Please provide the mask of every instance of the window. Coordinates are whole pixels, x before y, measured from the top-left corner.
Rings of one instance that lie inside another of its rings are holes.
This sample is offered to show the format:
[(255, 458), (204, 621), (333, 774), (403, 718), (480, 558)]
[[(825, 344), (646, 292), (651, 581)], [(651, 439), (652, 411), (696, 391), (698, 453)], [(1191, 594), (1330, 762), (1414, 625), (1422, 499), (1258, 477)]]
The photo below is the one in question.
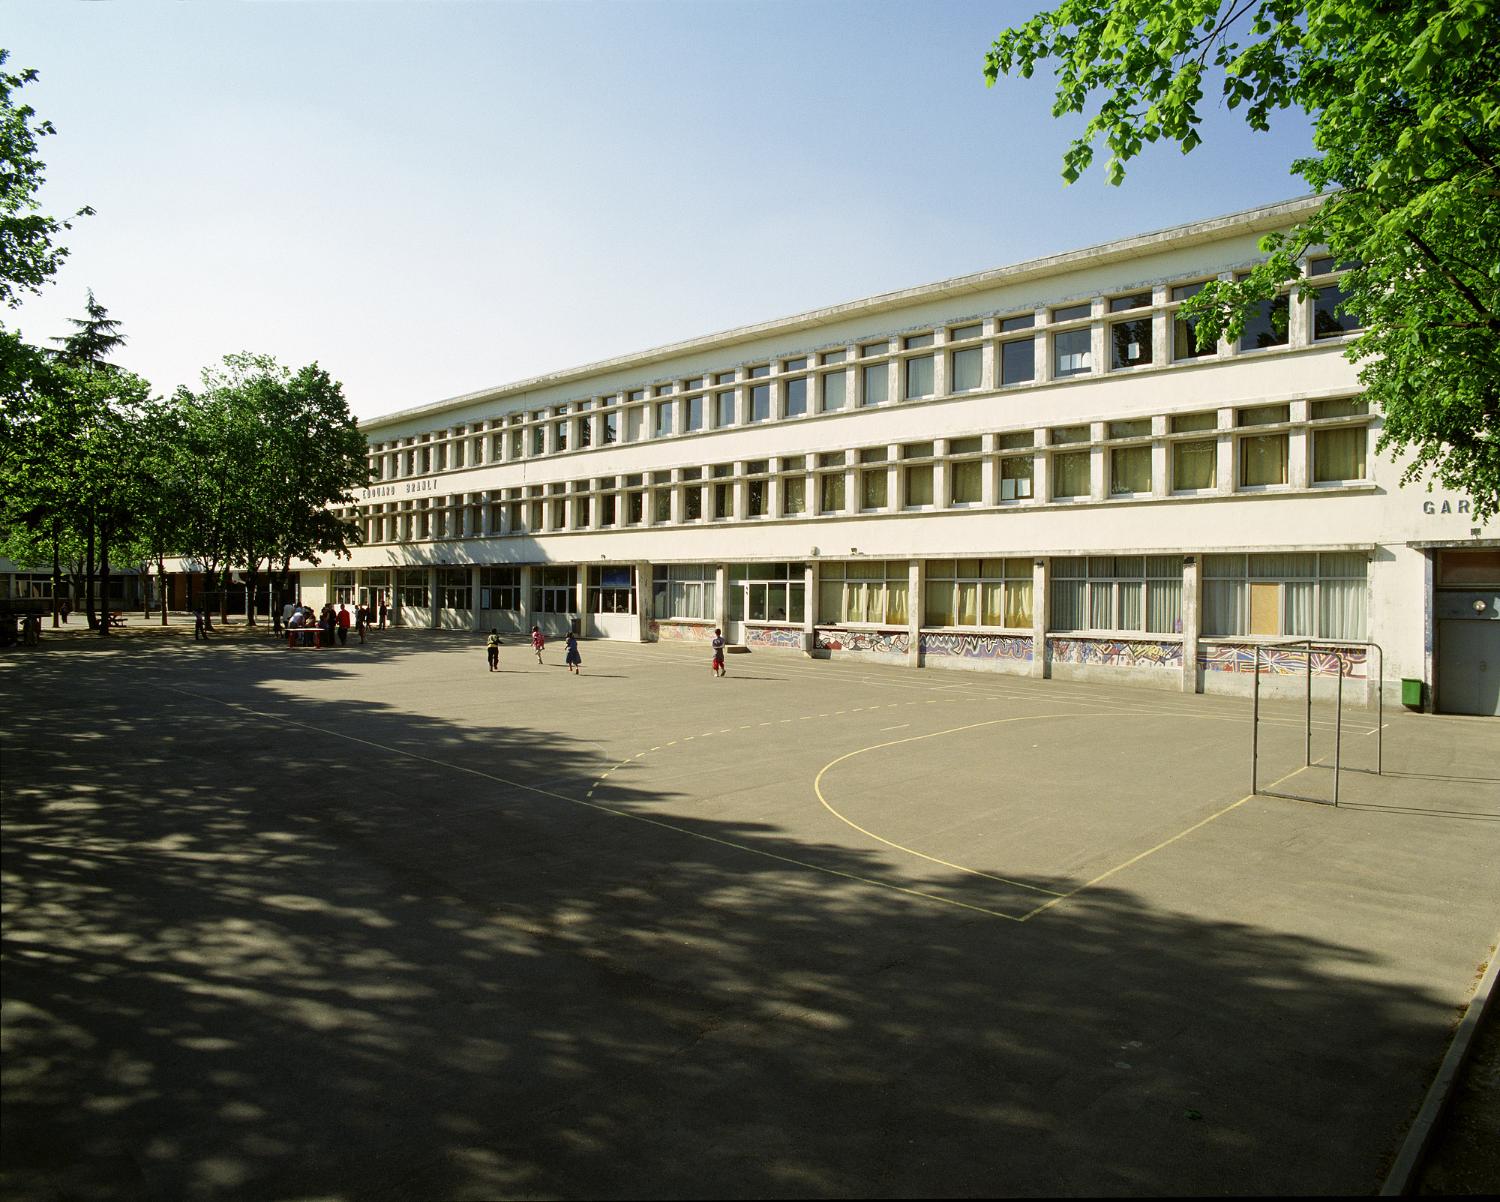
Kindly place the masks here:
[(660, 620), (676, 618), (713, 621), (716, 617), (716, 569), (711, 565), (659, 565), (654, 569), (653, 588), (653, 616)]
[(568, 431), (569, 423), (565, 421), (559, 421), (554, 424), (554, 452), (565, 452), (568, 448)]
[(950, 503), (961, 505), (980, 503), (983, 497), (983, 478), (984, 462), (979, 456), (982, 449), (982, 440), (977, 438), (950, 439), (947, 450), (951, 458), (949, 467)]
[(668, 485), (662, 485), (653, 489), (652, 493), (653, 503), (653, 524), (670, 524), (672, 516), (672, 488)]
[(934, 470), (931, 464), (908, 465), (905, 469), (906, 506), (932, 506), (934, 495)]
[(704, 430), (706, 417), (705, 410), (705, 397), (701, 394), (688, 397), (686, 401), (686, 428), (689, 433)]
[(933, 333), (929, 332), (923, 334), (908, 336), (903, 339), (903, 349), (920, 349), (934, 345), (935, 337)]
[[(1289, 340), (1289, 295), (1281, 294), (1269, 300), (1258, 303), (1247, 320), (1239, 342), (1240, 351), (1250, 351), (1285, 346)], [(1247, 277), (1242, 275), (1236, 278), (1242, 280)]]
[(831, 562), (820, 565), (820, 574), (817, 621), (830, 624), (863, 623), (906, 626), (908, 620), (909, 571), (906, 560)]
[(798, 563), (776, 563), (769, 564), (731, 565), (729, 569), (728, 603), (729, 619), (735, 621), (787, 621), (801, 623), (805, 618), (805, 565)]
[(401, 608), (427, 608), (432, 603), (428, 585), (427, 569), (398, 569), (396, 585), (398, 603)]
[(771, 389), (769, 384), (761, 384), (750, 387), (750, 422), (758, 422), (768, 420), (771, 415)]
[(601, 419), (601, 432), (603, 445), (611, 445), (617, 443), (619, 436), (619, 415), (618, 410), (610, 410), (603, 413)]
[(1022, 456), (1007, 456), (1000, 460), (1000, 500), (1007, 501), (1030, 499), (1033, 495), (1034, 459), (1030, 454)]
[(889, 343), (884, 341), (859, 346), (859, 356), (862, 358), (868, 358), (885, 354), (889, 349)]
[(1088, 372), (1091, 368), (1091, 330), (1079, 329), (1056, 334), (1053, 339), (1054, 351), (1053, 374), (1055, 378), (1063, 378)]
[(567, 614), (574, 612), (576, 605), (576, 568), (545, 566), (533, 569), (533, 611), (538, 613)]
[(825, 514), (843, 512), (846, 506), (845, 485), (845, 472), (841, 470), (819, 474), (819, 512)]
[(764, 378), (770, 375), (771, 370), (769, 365), (760, 365), (751, 367), (748, 374), (750, 378), (755, 379)]
[(683, 491), (683, 512), (682, 521), (701, 521), (703, 516), (703, 502), (704, 492), (702, 484), (691, 483)]
[(888, 469), (883, 466), (863, 468), (860, 473), (861, 495), (861, 510), (875, 510), (885, 508), (888, 502)]
[(785, 401), (785, 416), (790, 417), (804, 416), (808, 411), (808, 379), (804, 375), (783, 381), (783, 390)]
[[(1173, 361), (1186, 360), (1216, 353), (1217, 345), (1215, 341), (1206, 339), (1200, 340), (1198, 335), (1199, 319), (1183, 319), (1174, 315), (1173, 326)], [(1179, 302), (1203, 290), (1203, 283), (1173, 286), (1170, 296), (1174, 302)]]
[[(1238, 438), (1239, 468), (1239, 483), (1241, 487), (1261, 487), (1287, 484), (1288, 480), (1288, 434), (1284, 432), (1245, 436)], [(1289, 405), (1271, 405), (1248, 408), (1238, 411), (1237, 424), (1243, 428), (1289, 421)]]
[(982, 379), (982, 352), (980, 348), (975, 347), (956, 351), (951, 355), (951, 373), (949, 391), (955, 393), (975, 390), (981, 387)]
[(1029, 558), (1008, 558), (941, 560), (928, 560), (925, 565), (923, 627), (972, 626), (1007, 628), (1029, 628), (1032, 624), (1032, 566)]
[(768, 502), (769, 482), (767, 478), (769, 463), (765, 460), (746, 462), (745, 469), (746, 478), (745, 491), (746, 502), (744, 513), (744, 517), (753, 518), (766, 516)]
[(1080, 304), (1053, 309), (1051, 315), (1051, 321), (1055, 324), (1086, 318), (1091, 315), (1092, 307), (1088, 301)]
[(1057, 630), (1141, 631), (1151, 633), (1181, 633), (1182, 566), (1180, 556), (1118, 556), (1062, 557), (1051, 561), (1051, 626)]
[(819, 364), (825, 366), (844, 363), (847, 358), (847, 351), (844, 349), (840, 349), (822, 353), (819, 357)]
[(1084, 498), (1090, 495), (1090, 454), (1087, 450), (1054, 454), (1051, 463), (1053, 500)]
[(659, 438), (668, 437), (675, 433), (675, 403), (669, 401), (660, 403), (656, 407), (655, 437)]
[(1032, 381), (1035, 377), (1035, 342), (1030, 339), (1007, 342), (1000, 344), (1001, 360), (1001, 385), (1005, 386)]
[(625, 438), (627, 442), (638, 442), (642, 440), (645, 418), (645, 406), (634, 406), (626, 410)]
[(1035, 313), (1027, 313), (1003, 319), (998, 323), (998, 330), (1003, 333), (1033, 328), (1035, 323)]
[(806, 512), (806, 477), (801, 475), (783, 477), (781, 487), (783, 516), (794, 516)]
[(1123, 296), (1111, 298), (1108, 303), (1108, 312), (1113, 313), (1123, 312), (1145, 307), (1152, 305), (1153, 293), (1149, 290)]
[(1172, 448), (1172, 486), (1175, 491), (1197, 491), (1214, 489), (1217, 485), (1217, 443), (1214, 439), (1175, 442)]
[(959, 342), (979, 338), (983, 332), (983, 325), (976, 323), (950, 329), (948, 337), (949, 342)]
[(905, 363), (905, 396), (909, 399), (925, 398), (934, 395), (934, 357), (930, 355), (909, 358)]
[(626, 566), (600, 566), (590, 566), (588, 573), (587, 600), (588, 612), (595, 614), (632, 614), (636, 612), (636, 599), (633, 568)]
[(485, 610), (498, 610), (517, 611), (521, 609), (520, 569), (512, 567), (492, 567), (480, 569), (480, 609)]
[[(1342, 311), (1348, 300), (1348, 295), (1336, 279), (1317, 284), (1317, 295), (1313, 308), (1313, 333), (1315, 339), (1335, 338), (1361, 328), (1362, 323), (1355, 315)], [(1315, 277), (1332, 273), (1336, 268), (1333, 258), (1318, 258), (1310, 261), (1308, 274)]]
[(847, 401), (847, 379), (845, 371), (838, 371), (825, 374), (821, 376), (822, 396), (822, 411), (829, 412), (843, 409)]
[(1110, 325), (1111, 350), (1112, 356), (1111, 363), (1112, 369), (1118, 369), (1148, 365), (1153, 361), (1152, 336), (1152, 321), (1148, 317), (1133, 320), (1117, 322)]
[(1112, 448), (1110, 452), (1110, 493), (1114, 496), (1149, 494), (1152, 488), (1152, 451), (1149, 445)]
[(1362, 641), (1366, 636), (1366, 557), (1364, 553), (1334, 553), (1205, 555), (1203, 569), (1204, 581), (1203, 634), (1211, 636), (1299, 637)]
[(889, 400), (889, 374), (887, 366), (883, 364), (867, 365), (862, 370), (862, 405), (869, 406), (884, 404)]
[(722, 428), (734, 425), (736, 413), (736, 402), (734, 390), (730, 390), (715, 394), (716, 427)]
[(1365, 459), (1367, 439), (1365, 428), (1361, 427), (1352, 429), (1316, 430), (1313, 436), (1314, 483), (1323, 483), (1365, 479), (1366, 468)]

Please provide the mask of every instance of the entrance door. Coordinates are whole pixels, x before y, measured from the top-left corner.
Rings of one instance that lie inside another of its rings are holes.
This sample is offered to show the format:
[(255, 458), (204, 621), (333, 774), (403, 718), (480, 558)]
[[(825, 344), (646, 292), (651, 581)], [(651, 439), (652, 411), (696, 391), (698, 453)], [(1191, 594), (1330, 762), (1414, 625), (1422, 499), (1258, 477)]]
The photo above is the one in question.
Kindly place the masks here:
[(1500, 716), (1500, 551), (1451, 549), (1440, 552), (1434, 601), (1438, 641), (1435, 689), (1436, 709), (1446, 713)]
[(727, 625), (724, 634), (727, 644), (741, 645), (744, 641), (745, 619), (747, 613), (749, 585), (747, 581), (730, 579), (727, 583), (727, 594), (726, 603)]

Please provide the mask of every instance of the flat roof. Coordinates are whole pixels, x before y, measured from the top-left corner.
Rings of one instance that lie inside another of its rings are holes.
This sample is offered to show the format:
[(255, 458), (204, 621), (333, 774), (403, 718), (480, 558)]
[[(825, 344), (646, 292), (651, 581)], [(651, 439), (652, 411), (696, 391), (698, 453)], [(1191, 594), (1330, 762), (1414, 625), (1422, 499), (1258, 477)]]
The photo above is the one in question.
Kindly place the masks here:
[(722, 348), (779, 333), (792, 333), (842, 319), (873, 314), (1060, 273), (1073, 268), (1122, 261), (1169, 244), (1175, 246), (1207, 243), (1231, 234), (1270, 231), (1295, 222), (1322, 205), (1325, 196), (1308, 195), (1198, 222), (1183, 224), (1088, 247), (811, 310), (781, 318), (751, 324), (556, 371), (361, 420), (358, 425), (363, 430), (437, 414), (481, 402), (492, 401), (670, 357)]

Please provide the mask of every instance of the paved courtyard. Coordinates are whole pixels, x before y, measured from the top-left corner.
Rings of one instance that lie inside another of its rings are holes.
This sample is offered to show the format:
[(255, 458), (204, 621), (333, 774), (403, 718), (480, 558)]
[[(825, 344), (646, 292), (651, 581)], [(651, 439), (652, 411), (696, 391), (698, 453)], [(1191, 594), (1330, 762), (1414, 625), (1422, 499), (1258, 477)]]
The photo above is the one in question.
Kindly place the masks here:
[[(915, 672), (765, 653), (732, 657), (723, 681), (694, 649), (586, 642), (582, 677), (511, 643), (489, 674), (480, 637), (389, 631), (362, 647), (295, 652), (266, 638), (58, 638), (0, 657), (4, 823), (4, 1197), (116, 1199), (889, 1196), (1372, 1192), (1381, 1183), (1487, 960), (1500, 922), (1500, 723), (1387, 712), (1383, 776), (1375, 775), (1374, 713), (1347, 711), (1340, 807), (1248, 795), (1249, 702), (931, 670)], [(1328, 766), (1302, 769), (1301, 708), (1279, 703), (1264, 710), (1260, 779), (1284, 791), (1331, 797)], [(1332, 712), (1316, 710), (1314, 758), (1331, 753)]]

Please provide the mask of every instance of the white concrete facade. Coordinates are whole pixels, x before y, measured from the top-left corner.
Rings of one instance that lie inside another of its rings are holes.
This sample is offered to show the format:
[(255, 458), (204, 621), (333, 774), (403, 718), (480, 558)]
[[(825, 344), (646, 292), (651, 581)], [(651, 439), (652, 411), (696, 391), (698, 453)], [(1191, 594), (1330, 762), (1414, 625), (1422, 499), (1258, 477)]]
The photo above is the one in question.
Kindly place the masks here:
[[(347, 512), (366, 537), (350, 561), (300, 572), (305, 601), (387, 595), (401, 624), (466, 629), (563, 629), (575, 618), (586, 636), (625, 639), (701, 638), (716, 624), (750, 646), (1064, 678), (1105, 678), (1176, 690), (1247, 691), (1254, 649), (1304, 636), (1318, 643), (1318, 690), (1330, 689), (1341, 648), (1347, 687), (1363, 701), (1377, 665), (1365, 643), (1381, 645), (1389, 701), (1405, 677), (1435, 685), (1434, 564), (1442, 554), (1473, 555), (1482, 587), (1498, 531), (1475, 523), (1468, 499), (1399, 487), (1402, 465), (1374, 454), (1381, 420), (1363, 404), (1345, 333), (1310, 301), (1289, 298), (1286, 337), (1262, 349), (1223, 344), (1196, 353), (1173, 315), (1186, 291), (1259, 262), (1258, 237), (1290, 224), (1317, 202), (1305, 199), (650, 350), (365, 421), (374, 482)], [(1276, 650), (1269, 685), (1300, 685), (1296, 654)], [(1327, 262), (1311, 256), (1308, 275), (1333, 288)]]

